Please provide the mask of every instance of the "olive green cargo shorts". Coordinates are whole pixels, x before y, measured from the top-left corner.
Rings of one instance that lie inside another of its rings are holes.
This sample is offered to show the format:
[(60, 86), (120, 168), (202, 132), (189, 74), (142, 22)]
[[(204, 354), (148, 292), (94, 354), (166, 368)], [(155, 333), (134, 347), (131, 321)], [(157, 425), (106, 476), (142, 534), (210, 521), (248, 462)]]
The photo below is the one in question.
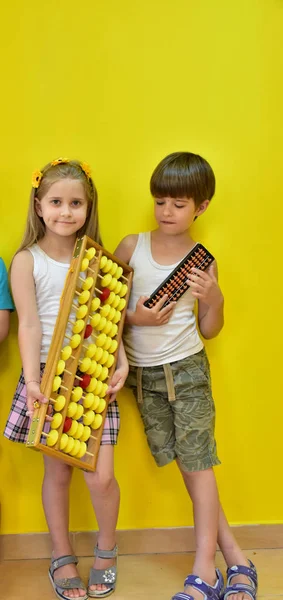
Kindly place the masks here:
[(164, 466), (177, 458), (182, 470), (190, 472), (204, 470), (219, 464), (214, 436), (215, 420), (215, 408), (211, 390), (209, 363), (204, 349), (197, 353), (179, 361), (164, 365), (149, 367), (136, 367), (130, 366), (130, 370), (126, 385), (131, 388), (137, 400), (149, 446), (152, 454), (158, 466)]

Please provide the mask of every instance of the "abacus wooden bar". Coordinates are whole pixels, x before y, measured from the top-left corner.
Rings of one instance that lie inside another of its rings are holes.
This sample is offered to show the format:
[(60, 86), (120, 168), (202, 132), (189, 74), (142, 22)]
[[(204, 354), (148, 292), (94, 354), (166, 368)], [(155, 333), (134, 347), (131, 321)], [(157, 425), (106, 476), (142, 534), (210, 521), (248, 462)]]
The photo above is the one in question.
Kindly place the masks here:
[[(60, 302), (60, 307), (41, 384), (41, 391), (48, 400), (48, 404), (41, 404), (34, 412), (26, 445), (30, 448), (36, 449), (76, 467), (91, 471), (95, 470), (109, 399), (107, 393), (108, 384), (115, 370), (132, 281), (133, 269), (86, 236), (85, 236), (76, 240), (73, 256), (66, 279)], [(51, 406), (52, 420), (48, 422), (46, 418)]]
[(169, 275), (151, 295), (144, 303), (146, 307), (150, 308), (154, 307), (159, 300), (167, 293), (168, 298), (161, 308), (166, 306), (171, 302), (177, 301), (187, 290), (191, 286), (187, 281), (188, 274), (190, 274), (193, 267), (205, 271), (214, 260), (214, 258), (210, 252), (201, 244), (197, 243), (190, 252), (186, 255)]

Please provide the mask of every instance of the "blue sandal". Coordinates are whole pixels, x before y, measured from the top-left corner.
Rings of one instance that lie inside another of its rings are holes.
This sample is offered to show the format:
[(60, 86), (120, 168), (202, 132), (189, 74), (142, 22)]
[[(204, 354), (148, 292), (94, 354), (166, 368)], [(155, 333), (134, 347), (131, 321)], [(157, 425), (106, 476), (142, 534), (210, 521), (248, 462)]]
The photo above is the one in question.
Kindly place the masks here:
[[(230, 595), (240, 593), (245, 593), (250, 596), (251, 600), (256, 600), (257, 591), (258, 585), (258, 580), (256, 568), (254, 564), (249, 560), (250, 567), (242, 565), (236, 565), (231, 567), (227, 569), (227, 583), (226, 587), (224, 591), (222, 600), (227, 600)], [(232, 578), (238, 575), (244, 575), (250, 580), (250, 585), (242, 583), (238, 583), (232, 584)]]
[(49, 571), (49, 576), (51, 584), (57, 597), (62, 600), (68, 600), (68, 596), (64, 595), (64, 591), (75, 589), (81, 589), (85, 590), (85, 596), (80, 596), (78, 600), (88, 600), (86, 588), (82, 580), (78, 577), (66, 578), (58, 579), (54, 579), (54, 572), (59, 568), (68, 564), (77, 564), (78, 560), (76, 556), (67, 555), (58, 558), (52, 559), (51, 564)]
[[(222, 596), (224, 588), (224, 582), (223, 577), (219, 569), (216, 569), (217, 580), (214, 586), (209, 585), (200, 578), (194, 575), (189, 575), (186, 579), (184, 583), (184, 587), (191, 586), (196, 590), (202, 593), (204, 600), (219, 600)], [(172, 600), (195, 600), (191, 595), (185, 592), (180, 592), (173, 596)]]

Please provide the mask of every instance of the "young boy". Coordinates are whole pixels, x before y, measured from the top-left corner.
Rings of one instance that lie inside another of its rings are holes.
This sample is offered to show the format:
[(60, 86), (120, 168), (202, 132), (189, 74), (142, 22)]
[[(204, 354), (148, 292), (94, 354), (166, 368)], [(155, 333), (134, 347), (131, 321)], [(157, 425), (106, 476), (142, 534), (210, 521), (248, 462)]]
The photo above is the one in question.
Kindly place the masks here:
[(1, 257), (0, 260), (0, 343), (7, 337), (9, 331), (10, 317), (10, 311), (14, 310), (14, 306), (11, 298), (8, 285), (8, 281), (6, 267)]
[[(215, 191), (215, 177), (210, 165), (200, 156), (187, 152), (177, 152), (166, 157), (156, 168), (151, 179), (150, 187), (154, 202), (157, 227), (154, 231), (126, 236), (114, 253), (134, 268), (134, 277), (124, 336), (124, 343), (130, 366), (127, 384), (134, 392), (143, 421), (148, 444), (158, 466), (164, 466), (175, 459), (193, 504), (196, 550), (193, 572), (185, 581), (185, 591), (174, 596), (173, 600), (202, 600), (207, 596), (214, 600), (222, 598), (232, 600), (256, 600), (257, 578), (255, 566), (244, 557), (231, 532), (220, 504), (213, 467), (219, 463), (214, 436), (215, 409), (211, 391), (209, 366), (202, 340), (198, 333), (194, 311), (195, 300), (198, 302), (198, 323), (200, 332), (206, 340), (215, 337), (223, 327), (223, 296), (217, 280), (217, 266), (214, 262), (206, 272), (195, 269), (189, 277), (190, 287), (178, 301), (162, 308), (167, 297), (162, 298), (153, 309), (144, 307), (145, 300), (164, 280), (195, 244), (189, 232), (193, 221), (207, 209)], [(215, 556), (217, 541), (227, 563), (227, 585), (223, 593), (223, 578), (219, 570), (215, 571)]]

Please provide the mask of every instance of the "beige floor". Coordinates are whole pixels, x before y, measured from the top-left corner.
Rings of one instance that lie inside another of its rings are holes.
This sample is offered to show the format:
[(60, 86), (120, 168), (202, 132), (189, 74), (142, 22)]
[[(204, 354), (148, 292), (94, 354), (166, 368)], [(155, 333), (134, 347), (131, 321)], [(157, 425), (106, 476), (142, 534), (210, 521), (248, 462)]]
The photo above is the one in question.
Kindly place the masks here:
[[(112, 600), (170, 600), (173, 594), (182, 589), (182, 582), (185, 575), (189, 572), (192, 565), (193, 554), (176, 554), (132, 555), (119, 557), (119, 579), (116, 592)], [(0, 573), (1, 589), (0, 597), (6, 600), (51, 600), (55, 597), (47, 576), (48, 560), (33, 560), (3, 561), (0, 566)], [(269, 600), (283, 600), (283, 549), (263, 550), (249, 551), (248, 557), (256, 563), (259, 572), (260, 584), (258, 598)], [(86, 581), (88, 574), (88, 570), (91, 565), (91, 558), (81, 558), (79, 564), (81, 577)], [(220, 556), (217, 556), (217, 564), (223, 571), (224, 565)]]

